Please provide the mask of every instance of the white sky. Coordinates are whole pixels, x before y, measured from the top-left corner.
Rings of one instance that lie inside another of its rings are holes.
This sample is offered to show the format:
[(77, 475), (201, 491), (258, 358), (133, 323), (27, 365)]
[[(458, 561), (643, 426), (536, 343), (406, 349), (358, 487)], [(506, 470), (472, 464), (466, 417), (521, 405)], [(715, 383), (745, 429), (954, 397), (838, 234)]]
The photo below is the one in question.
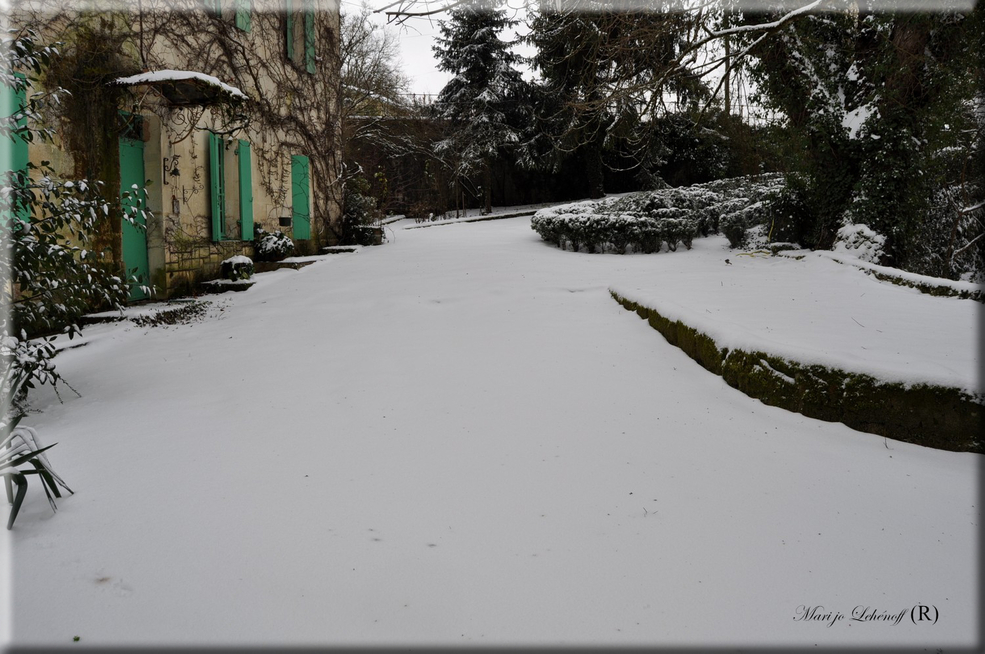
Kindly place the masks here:
[[(450, 78), (448, 74), (438, 70), (432, 49), (440, 32), (438, 24), (447, 15), (437, 15), (425, 18), (413, 18), (400, 25), (391, 25), (388, 29), (394, 30), (398, 34), (402, 60), (402, 70), (411, 79), (410, 92), (418, 94), (438, 94)], [(343, 11), (357, 11), (360, 5), (358, 0), (341, 0)], [(376, 9), (391, 4), (392, 0), (369, 0), (369, 7)], [(385, 17), (381, 13), (377, 17), (380, 24), (385, 24)], [(509, 0), (508, 5), (518, 5), (523, 3), (517, 0)], [(513, 38), (513, 34), (505, 33), (500, 38)], [(518, 52), (525, 54), (523, 48), (518, 48)], [(516, 27), (523, 32), (523, 24)], [(522, 20), (522, 15), (517, 16)]]

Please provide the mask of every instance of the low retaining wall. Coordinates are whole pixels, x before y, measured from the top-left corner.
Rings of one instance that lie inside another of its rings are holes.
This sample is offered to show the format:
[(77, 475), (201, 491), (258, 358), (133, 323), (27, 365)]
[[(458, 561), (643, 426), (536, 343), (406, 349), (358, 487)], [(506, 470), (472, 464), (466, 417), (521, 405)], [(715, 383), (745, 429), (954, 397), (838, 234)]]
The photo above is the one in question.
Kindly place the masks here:
[(982, 398), (975, 398), (958, 389), (926, 384), (907, 386), (901, 383), (883, 382), (868, 375), (815, 365), (802, 364), (765, 353), (720, 348), (712, 338), (678, 321), (669, 320), (657, 312), (610, 291), (614, 299), (628, 310), (634, 311), (665, 337), (668, 342), (681, 349), (704, 368), (722, 377), (729, 385), (766, 404), (779, 407), (821, 420), (843, 423), (852, 428), (907, 442), (946, 450), (985, 453), (982, 440)]

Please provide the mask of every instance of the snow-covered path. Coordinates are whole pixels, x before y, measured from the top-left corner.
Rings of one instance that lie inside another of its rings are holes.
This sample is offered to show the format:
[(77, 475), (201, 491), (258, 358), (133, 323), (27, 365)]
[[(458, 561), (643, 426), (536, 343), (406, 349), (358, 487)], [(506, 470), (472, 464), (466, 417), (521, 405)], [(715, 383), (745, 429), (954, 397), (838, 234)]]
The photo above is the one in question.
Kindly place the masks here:
[[(76, 492), (53, 515), (34, 486), (10, 538), (14, 554), (13, 633), (16, 644), (176, 644), (791, 644), (972, 645), (977, 637), (978, 455), (937, 451), (884, 439), (763, 405), (726, 386), (613, 301), (607, 289), (692, 253), (624, 257), (574, 254), (543, 244), (522, 218), (397, 232), (393, 243), (262, 276), (251, 291), (215, 299), (210, 320), (175, 327), (93, 326), (88, 345), (59, 354), (58, 369), (82, 395), (39, 393), (30, 423), (53, 448), (50, 461)], [(917, 604), (937, 609), (937, 624), (913, 623), (910, 611)], [(880, 615), (905, 613), (901, 622), (850, 619), (855, 607)], [(831, 619), (800, 620), (812, 606)]]

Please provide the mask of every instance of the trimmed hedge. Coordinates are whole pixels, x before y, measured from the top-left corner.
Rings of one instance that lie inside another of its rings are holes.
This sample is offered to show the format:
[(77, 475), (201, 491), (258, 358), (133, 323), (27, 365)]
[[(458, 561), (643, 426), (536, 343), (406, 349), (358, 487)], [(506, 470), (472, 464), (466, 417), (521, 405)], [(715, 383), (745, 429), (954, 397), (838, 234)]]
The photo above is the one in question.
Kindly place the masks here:
[(630, 248), (636, 252), (650, 253), (659, 251), (665, 243), (672, 252), (682, 243), (689, 249), (697, 232), (697, 226), (694, 221), (684, 218), (651, 218), (625, 214), (619, 215), (581, 214), (564, 213), (564, 214), (535, 217), (535, 229), (543, 239), (564, 249), (581, 250), (600, 253), (610, 251), (624, 253)]
[(534, 215), (530, 226), (545, 240), (563, 249), (601, 253), (660, 252), (666, 244), (667, 250), (674, 251), (682, 244), (690, 250), (694, 238), (723, 230), (734, 248), (745, 241), (746, 229), (765, 220), (765, 198), (783, 187), (783, 179), (778, 174), (755, 178), (739, 178), (680, 188), (670, 188), (632, 194), (623, 197), (575, 203), (541, 210)]
[(731, 386), (764, 403), (825, 421), (841, 422), (849, 427), (902, 441), (945, 450), (985, 453), (985, 444), (982, 440), (983, 397), (970, 395), (958, 389), (928, 384), (909, 386), (899, 383), (884, 382), (870, 376), (817, 365), (807, 365), (765, 353), (720, 348), (712, 338), (683, 323), (665, 318), (656, 311), (611, 292), (612, 297), (628, 310), (634, 311), (665, 337), (668, 342), (681, 349), (704, 368), (722, 377)]

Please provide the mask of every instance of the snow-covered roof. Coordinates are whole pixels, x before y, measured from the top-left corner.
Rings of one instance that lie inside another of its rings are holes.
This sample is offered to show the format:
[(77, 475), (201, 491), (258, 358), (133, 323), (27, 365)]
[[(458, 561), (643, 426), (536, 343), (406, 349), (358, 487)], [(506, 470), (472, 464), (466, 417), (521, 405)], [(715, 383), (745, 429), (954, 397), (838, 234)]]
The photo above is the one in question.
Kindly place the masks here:
[[(119, 85), (130, 86), (143, 84), (160, 85), (167, 85), (180, 90), (179, 84), (191, 82), (195, 86), (205, 85), (219, 90), (237, 99), (247, 99), (247, 95), (239, 89), (223, 82), (216, 77), (195, 71), (166, 70), (152, 71), (126, 77), (117, 78), (113, 83)], [(178, 95), (187, 96), (186, 92)]]

